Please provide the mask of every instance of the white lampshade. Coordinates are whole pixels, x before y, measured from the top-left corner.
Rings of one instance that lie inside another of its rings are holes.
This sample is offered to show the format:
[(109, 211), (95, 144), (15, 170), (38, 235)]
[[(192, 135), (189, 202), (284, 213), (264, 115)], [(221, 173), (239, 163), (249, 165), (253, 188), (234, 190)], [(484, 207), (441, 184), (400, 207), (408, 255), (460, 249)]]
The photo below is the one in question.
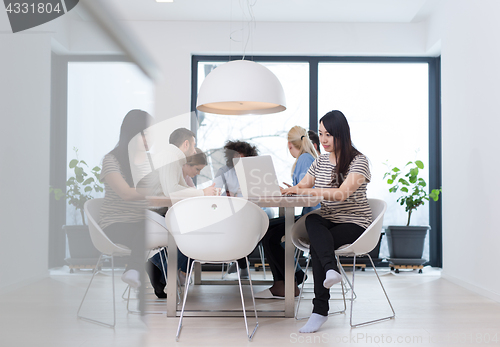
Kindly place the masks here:
[(242, 60), (237, 60), (226, 63), (216, 68), (206, 77), (202, 84), (198, 95), (197, 104), (197, 109), (204, 112), (217, 114), (236, 115), (244, 115), (253, 114), (260, 115), (280, 112), (286, 109), (285, 97), (283, 88), (277, 77), (267, 68), (262, 65), (252, 61)]

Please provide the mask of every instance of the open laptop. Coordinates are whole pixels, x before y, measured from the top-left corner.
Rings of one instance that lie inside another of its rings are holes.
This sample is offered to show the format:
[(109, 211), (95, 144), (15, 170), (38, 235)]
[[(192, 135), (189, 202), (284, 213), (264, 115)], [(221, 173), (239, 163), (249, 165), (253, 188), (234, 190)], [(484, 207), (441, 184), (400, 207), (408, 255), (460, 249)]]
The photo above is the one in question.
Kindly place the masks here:
[(271, 155), (263, 155), (265, 156), (260, 156), (237, 158), (233, 159), (235, 171), (239, 182), (241, 191), (244, 198), (268, 196), (281, 196), (280, 188), (278, 182)]

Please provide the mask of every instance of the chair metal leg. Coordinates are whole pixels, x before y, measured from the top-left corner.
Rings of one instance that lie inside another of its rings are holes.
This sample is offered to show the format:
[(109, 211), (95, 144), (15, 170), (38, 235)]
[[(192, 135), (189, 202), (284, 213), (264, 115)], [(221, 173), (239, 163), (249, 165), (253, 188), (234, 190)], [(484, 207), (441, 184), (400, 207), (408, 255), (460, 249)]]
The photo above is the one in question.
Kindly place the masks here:
[[(369, 254), (366, 254), (369, 258), (374, 270), (378, 280), (381, 286), (387, 300), (389, 304), (393, 314), (390, 316), (385, 317), (374, 320), (364, 322), (355, 324), (352, 323), (353, 313), (354, 289), (353, 290), (351, 296), (351, 305), (350, 320), (350, 324), (353, 328), (365, 325), (382, 321), (394, 318), (395, 316), (395, 312), (387, 294), (378, 274), (375, 267), (371, 257)], [(355, 274), (356, 256), (354, 256), (353, 267), (353, 271), (352, 288), (354, 288), (354, 284)]]
[(221, 279), (225, 278), (224, 277), (224, 273), (225, 263), (222, 263), (221, 266)]
[(112, 274), (112, 292), (113, 298), (112, 296), (113, 302), (113, 324), (111, 324), (96, 320), (86, 317), (80, 315), (80, 311), (82, 307), (88, 292), (95, 276), (98, 271), (97, 270), (102, 260), (103, 260), (104, 254), (101, 254), (94, 270), (92, 276), (81, 303), (77, 312), (77, 318), (94, 323), (103, 325), (114, 329), (116, 322), (116, 317), (115, 296), (114, 273), (114, 257), (111, 255)]
[[(182, 326), (182, 322), (184, 314), (185, 306), (189, 288), (189, 286), (185, 286), (183, 302), (177, 331), (176, 336), (176, 341), (180, 340), (179, 339)], [(193, 270), (194, 266), (194, 264), (198, 261), (194, 260), (193, 261), (190, 268), (189, 273), (186, 279), (186, 283), (189, 283)]]
[[(295, 319), (298, 320), (308, 319), (311, 316), (303, 317), (298, 318), (298, 312), (299, 310), (302, 297), (305, 280), (302, 284), (295, 312)], [(342, 310), (328, 313), (328, 316), (344, 313), (346, 312), (346, 306), (345, 293), (343, 281), (340, 282), (341, 286), (344, 305), (344, 309)], [(305, 273), (307, 273), (311, 258), (311, 256), (309, 253), (306, 264)], [(339, 265), (340, 267), (340, 265), (337, 257), (337, 261)]]
[[(303, 292), (304, 287), (305, 283), (305, 278), (304, 281), (302, 283), (300, 291), (298, 300), (295, 311), (295, 315), (294, 316), (296, 320), (300, 320), (305, 319), (310, 317), (303, 317), (299, 318), (298, 316), (298, 312), (299, 310)], [(307, 274), (307, 272), (311, 258), (310, 254), (309, 254), (307, 259), (305, 271), (305, 274)], [(298, 258), (297, 261), (298, 263)]]
[[(253, 340), (252, 339), (258, 327), (258, 321), (256, 322), (256, 326), (251, 334), (249, 334), (248, 323), (246, 314), (246, 310), (244, 301), (243, 290), (242, 292), (241, 276), (240, 269), (238, 264), (236, 261), (237, 272), (238, 276), (238, 280), (239, 286), (242, 305), (244, 319), (247, 336), (251, 342)], [(254, 305), (254, 310), (256, 319), (257, 321), (257, 314), (254, 297), (253, 293), (253, 289), (251, 283), (250, 274), (250, 270), (249, 273), (249, 279), (252, 296), (253, 303)], [(248, 258), (246, 257), (245, 257), (247, 264), (247, 269), (249, 264), (248, 262)]]
[[(264, 256), (264, 250), (262, 245), (263, 244), (259, 242), (258, 247), (261, 261), (264, 277), (265, 280), (266, 278), (266, 270)], [(246, 268), (250, 269), (249, 267)]]
[[(341, 274), (346, 281), (349, 287), (349, 290), (353, 292), (354, 294), (354, 299), (358, 298), (357, 297), (357, 296), (353, 289), (353, 286), (349, 280), (349, 279), (338, 257), (339, 256), (336, 256), (338, 264), (339, 264), (339, 268), (341, 272)], [(356, 268), (353, 268), (353, 272), (355, 269)]]
[(127, 286), (122, 294), (122, 296), (121, 296), (123, 300), (127, 300), (129, 299), (125, 298), (125, 294), (126, 294), (130, 286), (128, 284)]

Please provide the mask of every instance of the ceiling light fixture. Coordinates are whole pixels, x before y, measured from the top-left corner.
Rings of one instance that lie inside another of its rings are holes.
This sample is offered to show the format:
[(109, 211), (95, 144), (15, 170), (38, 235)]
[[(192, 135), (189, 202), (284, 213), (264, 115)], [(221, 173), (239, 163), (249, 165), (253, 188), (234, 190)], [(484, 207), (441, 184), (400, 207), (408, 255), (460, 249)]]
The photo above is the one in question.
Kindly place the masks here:
[(254, 114), (258, 115), (276, 113), (286, 110), (285, 95), (281, 84), (276, 76), (267, 68), (260, 64), (246, 60), (236, 60), (224, 64), (216, 68), (205, 78), (199, 92), (197, 102), (197, 109), (203, 112), (228, 115), (243, 115)]
[[(252, 61), (244, 60), (246, 47), (251, 35), (251, 25), (249, 25), (249, 33), (246, 42), (243, 47), (243, 59), (228, 62), (219, 66), (207, 75), (200, 88), (198, 95), (196, 108), (200, 111), (210, 113), (228, 115), (258, 115), (276, 113), (286, 110), (286, 104), (284, 90), (279, 80), (267, 67)], [(251, 4), (247, 1), (247, 7), (250, 14), (250, 24), (255, 23), (252, 7), (255, 3)]]

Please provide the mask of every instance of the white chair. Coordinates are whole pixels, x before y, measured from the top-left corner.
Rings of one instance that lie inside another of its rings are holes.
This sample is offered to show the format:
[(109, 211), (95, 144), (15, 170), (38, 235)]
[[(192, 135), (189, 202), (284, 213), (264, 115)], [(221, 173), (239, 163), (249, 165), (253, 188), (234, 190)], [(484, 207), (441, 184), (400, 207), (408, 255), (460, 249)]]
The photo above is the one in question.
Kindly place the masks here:
[(336, 256), (353, 256), (352, 287), (354, 291), (355, 284), (355, 275), (356, 257), (363, 256), (368, 256), (381, 287), (392, 311), (392, 315), (374, 320), (353, 324), (353, 310), (354, 296), (351, 294), (350, 324), (352, 328), (381, 321), (394, 318), (395, 316), (395, 312), (383, 285), (377, 272), (376, 268), (370, 255), (369, 254), (376, 246), (379, 241), (382, 229), (384, 215), (387, 208), (385, 201), (377, 199), (368, 199), (369, 204), (372, 211), (372, 216), (373, 220), (370, 225), (356, 241), (349, 245), (344, 245), (335, 251)]
[[(372, 211), (372, 216), (373, 220), (370, 225), (354, 243), (342, 246), (334, 252), (343, 277), (347, 280), (347, 276), (339, 260), (338, 256), (353, 256), (353, 261), (352, 282), (347, 281), (351, 289), (351, 294), (350, 323), (351, 327), (357, 327), (363, 325), (377, 322), (388, 319), (394, 318), (395, 314), (394, 310), (376, 270), (376, 268), (369, 253), (375, 248), (379, 240), (382, 229), (383, 219), (387, 206), (383, 200), (375, 199), (367, 199)], [(355, 324), (353, 324), (353, 305), (355, 297), (354, 286), (356, 258), (360, 256), (368, 256), (378, 280), (392, 311), (392, 315), (378, 319)], [(294, 226), (292, 230), (292, 240), (297, 248), (301, 248), (308, 249), (307, 245), (309, 241), (307, 233), (305, 229), (305, 218), (307, 215), (301, 218)], [(313, 213), (319, 213), (319, 210), (310, 212)], [(298, 304), (295, 317), (297, 317)]]
[[(114, 327), (116, 323), (115, 292), (114, 277), (114, 256), (127, 256), (131, 253), (130, 249), (122, 245), (116, 244), (111, 241), (102, 230), (98, 224), (100, 210), (104, 199), (100, 198), (96, 198), (87, 201), (84, 205), (84, 211), (88, 219), (90, 236), (93, 244), (101, 254), (99, 258), (84, 296), (77, 313), (77, 317), (84, 320), (104, 325), (110, 327)], [(80, 311), (98, 268), (99, 268), (101, 261), (107, 258), (111, 258), (112, 278), (112, 289), (113, 311), (113, 324), (111, 324), (85, 317), (80, 315)]]
[[(232, 197), (216, 196), (212, 197), (207, 196), (185, 199), (175, 204), (166, 214), (166, 224), (168, 229), (174, 237), (178, 247), (184, 254), (193, 260), (189, 273), (186, 279), (186, 283), (190, 280), (195, 262), (204, 263), (227, 263), (245, 257), (248, 265), (247, 255), (254, 249), (267, 230), (269, 222), (266, 213), (256, 205), (244, 199)], [(239, 266), (237, 265), (238, 280), (246, 330), (248, 338), (252, 339), (258, 327), (258, 321), (251, 278), (249, 273), (249, 280), (256, 321), (256, 325), (251, 335), (249, 331), (243, 295)], [(189, 286), (186, 285), (176, 339), (179, 340)]]

